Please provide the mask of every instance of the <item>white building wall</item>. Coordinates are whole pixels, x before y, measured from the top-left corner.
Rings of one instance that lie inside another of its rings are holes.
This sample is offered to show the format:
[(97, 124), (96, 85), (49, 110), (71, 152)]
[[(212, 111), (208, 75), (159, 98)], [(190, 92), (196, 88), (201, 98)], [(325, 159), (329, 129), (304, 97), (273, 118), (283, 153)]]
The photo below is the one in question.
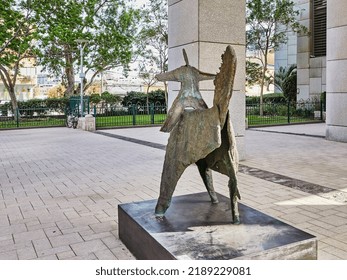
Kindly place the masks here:
[[(233, 123), (238, 144), (238, 148), (241, 158), (244, 158), (245, 111), (245, 0), (218, 0), (214, 1), (206, 0), (169, 0), (169, 71), (185, 64), (184, 63), (182, 52), (182, 48), (185, 48), (191, 65), (204, 72), (213, 73), (217, 73), (221, 63), (221, 56), (228, 45), (232, 45), (236, 51), (238, 63), (233, 92), (230, 104), (231, 119)], [(210, 107), (213, 101), (214, 86), (212, 81), (204, 81), (200, 83), (200, 90), (204, 99)], [(180, 83), (169, 82), (169, 107), (177, 95), (180, 87)]]

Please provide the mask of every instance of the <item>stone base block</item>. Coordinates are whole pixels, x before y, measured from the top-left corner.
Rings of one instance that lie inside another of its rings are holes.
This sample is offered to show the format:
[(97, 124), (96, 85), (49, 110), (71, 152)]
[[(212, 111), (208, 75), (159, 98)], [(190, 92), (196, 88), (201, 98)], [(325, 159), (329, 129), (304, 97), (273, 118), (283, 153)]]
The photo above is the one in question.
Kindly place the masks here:
[(174, 197), (165, 217), (157, 219), (154, 214), (156, 200), (152, 200), (118, 205), (119, 231), (119, 236), (122, 241), (134, 255), (138, 259), (166, 260), (171, 259), (213, 260), (236, 259), (317, 259), (317, 241), (315, 237), (309, 234), (242, 204), (239, 205), (241, 221), (241, 225), (231, 225), (231, 218), (229, 198), (218, 194), (220, 204), (211, 204), (207, 192)]
[(92, 117), (94, 116), (88, 114), (84, 117), (80, 117), (78, 121), (78, 125), (77, 128), (83, 130), (93, 132), (96, 130), (95, 117)]

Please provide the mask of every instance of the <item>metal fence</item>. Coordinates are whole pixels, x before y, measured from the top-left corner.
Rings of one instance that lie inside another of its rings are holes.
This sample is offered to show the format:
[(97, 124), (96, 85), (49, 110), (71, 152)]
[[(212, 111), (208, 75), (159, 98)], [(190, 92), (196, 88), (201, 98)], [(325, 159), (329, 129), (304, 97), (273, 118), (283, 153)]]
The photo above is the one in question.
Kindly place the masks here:
[(125, 126), (130, 126), (151, 125), (162, 124), (165, 120), (167, 111), (166, 106), (160, 105), (156, 105), (152, 104), (148, 106), (134, 104), (127, 106), (109, 106), (105, 105), (99, 106), (94, 106), (94, 115), (96, 119), (96, 129), (107, 128)]
[(65, 113), (62, 113), (50, 110), (49, 108), (35, 108), (17, 109), (14, 113), (10, 110), (0, 108), (0, 129), (22, 128), (43, 127), (65, 126), (65, 120), (66, 118)]
[[(311, 122), (320, 122), (324, 120), (325, 108), (321, 102), (303, 101), (302, 102), (278, 103), (266, 103), (262, 105), (262, 115), (260, 104), (246, 104), (246, 115), (249, 126), (261, 126)], [(166, 116), (167, 110), (166, 106), (152, 104), (148, 106), (133, 104), (128, 106), (111, 106), (105, 105), (94, 106), (91, 112), (96, 118), (96, 129), (126, 126), (157, 125), (164, 123)], [(22, 128), (41, 127), (66, 126), (66, 113), (56, 111), (49, 108), (33, 108), (19, 109), (13, 113), (11, 110), (5, 109), (0, 107), (0, 129)]]
[(246, 104), (246, 115), (248, 123), (248, 126), (261, 126), (276, 125), (296, 123), (315, 122), (320, 122), (324, 121), (325, 108), (323, 107), (323, 103), (318, 101), (317, 102), (307, 101), (301, 101), (299, 102), (271, 103), (266, 103), (261, 106), (258, 104)]

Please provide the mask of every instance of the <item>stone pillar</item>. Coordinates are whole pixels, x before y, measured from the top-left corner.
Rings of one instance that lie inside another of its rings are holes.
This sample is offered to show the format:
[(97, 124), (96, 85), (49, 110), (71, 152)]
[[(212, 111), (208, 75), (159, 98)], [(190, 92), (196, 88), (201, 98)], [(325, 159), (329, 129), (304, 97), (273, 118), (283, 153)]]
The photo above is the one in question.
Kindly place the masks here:
[(80, 117), (78, 121), (78, 125), (77, 128), (83, 130), (93, 132), (96, 130), (96, 124), (95, 117), (92, 115), (88, 114), (84, 117)]
[(336, 141), (347, 142), (347, 81), (346, 77), (347, 69), (347, 50), (346, 46), (347, 30), (347, 18), (345, 14), (347, 7), (347, 0), (335, 0), (327, 2), (327, 98), (326, 121), (327, 126), (326, 133), (327, 139)]
[[(228, 45), (232, 45), (237, 54), (238, 61), (233, 93), (230, 104), (231, 119), (235, 130), (240, 158), (244, 158), (245, 111), (245, 0), (169, 0), (169, 71), (185, 64), (182, 53), (182, 47), (186, 50), (190, 64), (201, 71), (211, 73), (218, 73), (221, 62), (221, 56)], [(212, 81), (204, 81), (200, 83), (200, 90), (204, 99), (209, 106), (212, 106), (214, 90), (214, 86)], [(176, 82), (169, 82), (169, 105), (170, 107), (179, 90), (180, 84)]]

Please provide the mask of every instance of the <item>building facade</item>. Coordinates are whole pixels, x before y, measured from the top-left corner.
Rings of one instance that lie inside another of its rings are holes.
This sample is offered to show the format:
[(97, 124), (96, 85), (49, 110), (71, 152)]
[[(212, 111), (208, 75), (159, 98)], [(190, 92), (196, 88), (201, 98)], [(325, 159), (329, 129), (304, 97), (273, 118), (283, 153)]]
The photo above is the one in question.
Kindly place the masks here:
[(298, 99), (319, 99), (322, 92), (326, 92), (326, 138), (335, 141), (347, 142), (347, 48), (345, 47), (347, 40), (347, 19), (346, 15), (347, 9), (347, 0), (295, 0), (296, 6), (300, 12), (299, 21), (308, 28), (309, 33), (304, 35), (289, 33), (289, 42), (276, 53), (276, 60), (275, 67), (286, 66), (295, 63), (297, 64), (298, 88)]
[(298, 21), (308, 29), (308, 33), (300, 35), (288, 30), (288, 42), (280, 48), (276, 53), (275, 71), (280, 67), (287, 67), (296, 63), (298, 76), (297, 82), (298, 92), (297, 100), (301, 99), (305, 100), (310, 99), (319, 99), (322, 92), (326, 91), (326, 19), (327, 17), (326, 0), (294, 0), (296, 7), (300, 12)]
[[(218, 73), (221, 62), (221, 56), (224, 52), (227, 46), (230, 45), (235, 49), (237, 56), (237, 67), (233, 91), (229, 107), (237, 141), (240, 157), (244, 159), (245, 111), (245, 0), (220, 0), (216, 1), (204, 0), (168, 0), (169, 10), (168, 9), (169, 19), (168, 25), (169, 33), (169, 70), (172, 70), (185, 64), (182, 53), (182, 49), (185, 49), (189, 58), (190, 65), (195, 67), (201, 71), (209, 73)], [(214, 86), (212, 81), (202, 81), (200, 84), (200, 91), (208, 106), (212, 106), (213, 102)], [(169, 107), (177, 95), (181, 85), (177, 82), (169, 82)]]

